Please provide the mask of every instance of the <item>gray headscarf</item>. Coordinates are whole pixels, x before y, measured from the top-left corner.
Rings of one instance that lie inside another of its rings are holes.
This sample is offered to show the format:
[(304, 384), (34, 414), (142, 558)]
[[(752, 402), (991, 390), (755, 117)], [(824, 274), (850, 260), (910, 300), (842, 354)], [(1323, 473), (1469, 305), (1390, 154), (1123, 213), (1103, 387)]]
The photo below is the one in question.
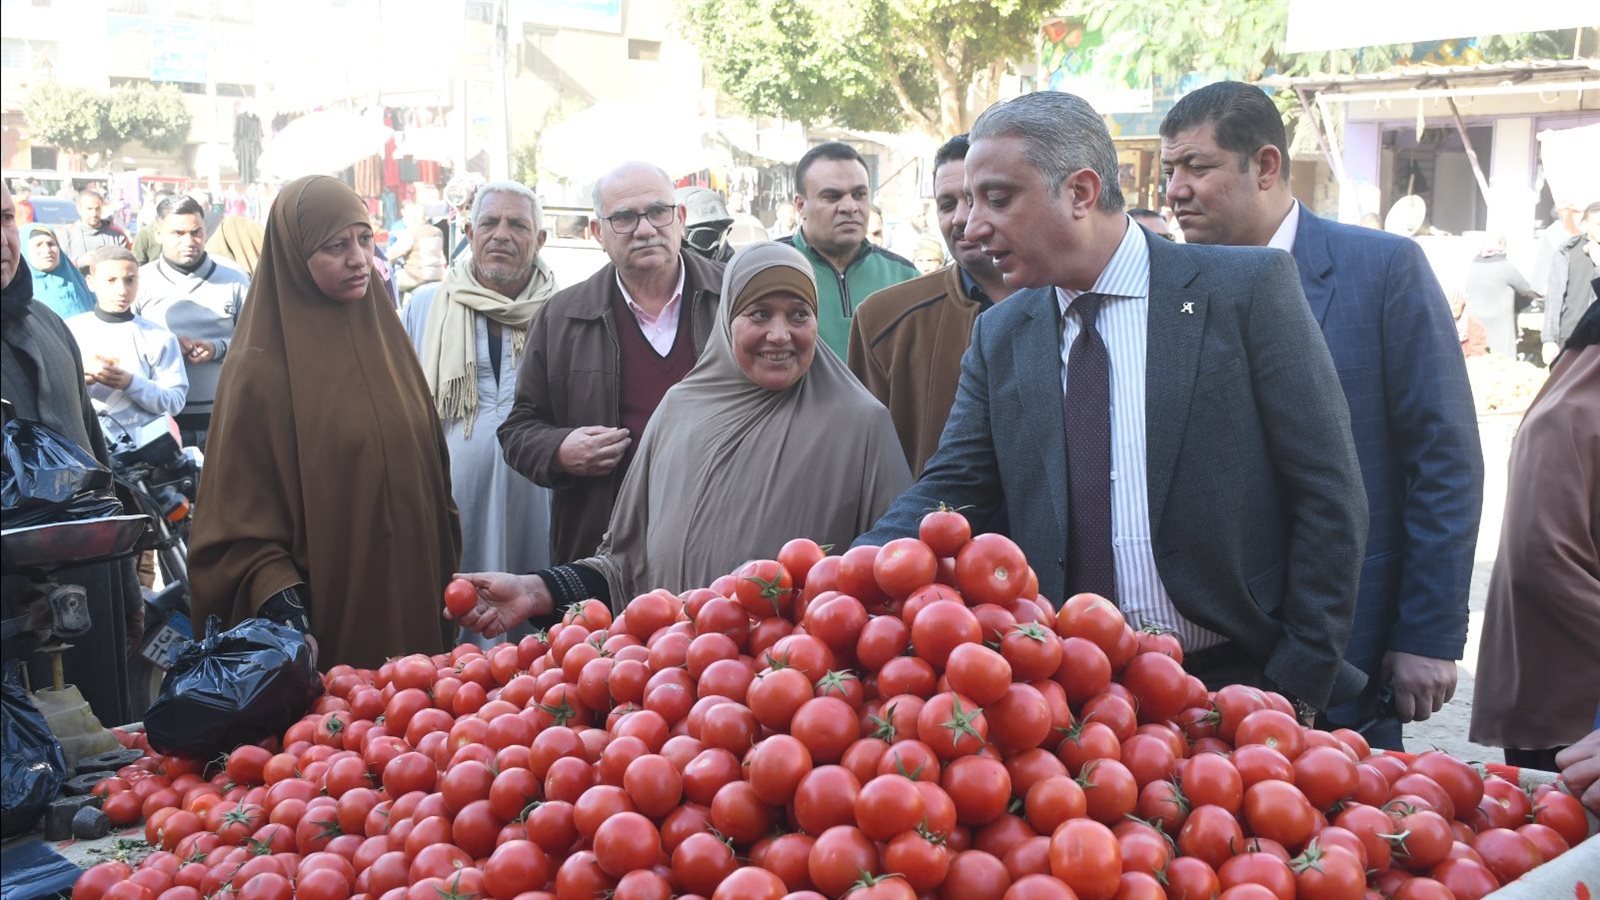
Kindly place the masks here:
[(676, 592), (707, 585), (748, 559), (773, 557), (787, 540), (805, 536), (842, 550), (876, 521), (912, 480), (889, 415), (822, 340), (816, 339), (814, 360), (800, 380), (786, 390), (770, 391), (750, 381), (733, 357), (732, 322), (745, 306), (775, 289), (797, 292), (816, 313), (817, 295), (811, 265), (795, 248), (763, 241), (739, 250), (725, 271), (716, 327), (691, 374), (669, 391), (649, 422), (613, 510), (608, 533), (596, 557), (581, 562), (606, 576), (614, 605), (620, 608), (638, 594), (660, 587)]

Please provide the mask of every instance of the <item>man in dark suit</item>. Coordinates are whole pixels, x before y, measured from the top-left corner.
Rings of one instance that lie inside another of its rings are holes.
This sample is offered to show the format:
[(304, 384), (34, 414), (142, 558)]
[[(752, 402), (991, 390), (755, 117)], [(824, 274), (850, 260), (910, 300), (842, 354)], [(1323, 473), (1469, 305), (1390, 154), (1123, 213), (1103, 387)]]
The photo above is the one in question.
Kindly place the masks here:
[[(1349, 406), (1370, 516), (1356, 617), (1344, 657), (1372, 677), (1358, 700), (1328, 710), (1332, 726), (1360, 727), (1374, 747), (1401, 749), (1401, 721), (1429, 719), (1453, 694), (1467, 631), (1470, 580), (1482, 501), (1483, 465), (1475, 412), (1457, 332), (1446, 299), (1419, 246), (1407, 238), (1325, 220), (1301, 206), (1289, 192), (1285, 130), (1275, 106), (1258, 87), (1223, 81), (1187, 94), (1167, 115), (1161, 129), (1168, 196), (1189, 243), (1264, 246), (1292, 252), (1311, 313), (1321, 326)], [(1380, 691), (1392, 684), (1393, 708), (1380, 701)]]
[(964, 233), (983, 247), (1016, 294), (977, 319), (942, 443), (919, 480), (858, 543), (878, 543), (914, 533), (922, 514), (942, 501), (984, 518), (1003, 501), (1009, 506), (1010, 531), (1039, 575), (1041, 593), (1056, 602), (1085, 589), (1112, 597), (1132, 623), (1173, 627), (1186, 647), (1186, 665), (1210, 683), (1246, 681), (1269, 685), (1315, 708), (1360, 689), (1362, 675), (1340, 661), (1353, 613), (1366, 509), (1344, 398), (1288, 256), (1255, 249), (1190, 247), (1163, 240), (1134, 225), (1123, 211), (1114, 146), (1101, 117), (1079, 97), (1042, 91), (991, 108), (974, 124), (965, 175), (970, 210)]

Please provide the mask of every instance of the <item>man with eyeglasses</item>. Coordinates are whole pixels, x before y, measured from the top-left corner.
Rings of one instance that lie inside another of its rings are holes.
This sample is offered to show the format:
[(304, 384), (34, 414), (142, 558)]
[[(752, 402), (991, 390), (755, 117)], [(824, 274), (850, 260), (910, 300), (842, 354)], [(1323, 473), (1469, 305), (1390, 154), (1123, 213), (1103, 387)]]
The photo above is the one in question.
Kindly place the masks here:
[(513, 409), (497, 432), (506, 462), (529, 479), (551, 489), (551, 558), (558, 563), (587, 557), (597, 549), (638, 439), (666, 391), (689, 373), (713, 328), (724, 265), (683, 250), (686, 213), (675, 200), (673, 183), (664, 170), (634, 161), (611, 171), (596, 183), (593, 194), (595, 218), (588, 227), (611, 261), (588, 280), (554, 294), (530, 326)]

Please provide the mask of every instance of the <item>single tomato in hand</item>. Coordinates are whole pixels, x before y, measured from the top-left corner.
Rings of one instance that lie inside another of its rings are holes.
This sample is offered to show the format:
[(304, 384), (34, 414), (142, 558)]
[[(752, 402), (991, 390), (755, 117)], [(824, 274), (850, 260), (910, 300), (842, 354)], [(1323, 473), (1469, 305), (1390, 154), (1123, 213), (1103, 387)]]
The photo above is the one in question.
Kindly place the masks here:
[(445, 606), (452, 617), (459, 618), (471, 612), (477, 604), (477, 589), (469, 580), (457, 578), (450, 581), (445, 588), (444, 595)]

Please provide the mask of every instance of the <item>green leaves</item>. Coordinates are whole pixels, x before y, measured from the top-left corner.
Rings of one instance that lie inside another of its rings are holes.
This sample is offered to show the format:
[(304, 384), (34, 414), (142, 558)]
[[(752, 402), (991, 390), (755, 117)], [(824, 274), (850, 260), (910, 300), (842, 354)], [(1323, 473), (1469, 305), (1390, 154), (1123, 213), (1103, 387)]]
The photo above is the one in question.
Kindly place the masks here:
[(965, 130), (973, 118), (997, 98), (998, 76), (1007, 64), (1032, 59), (1038, 24), (1057, 4), (1057, 0), (993, 0), (979, 4), (963, 0), (679, 0), (688, 36), (698, 44), (718, 86), (749, 113), (868, 130), (902, 130), (910, 126), (943, 138)]
[(73, 153), (99, 153), (108, 158), (129, 141), (137, 141), (158, 152), (170, 152), (182, 146), (189, 134), (193, 118), (177, 89), (149, 84), (125, 85), (103, 93), (48, 81), (33, 88), (24, 106), (31, 134), (37, 142), (54, 145)]

